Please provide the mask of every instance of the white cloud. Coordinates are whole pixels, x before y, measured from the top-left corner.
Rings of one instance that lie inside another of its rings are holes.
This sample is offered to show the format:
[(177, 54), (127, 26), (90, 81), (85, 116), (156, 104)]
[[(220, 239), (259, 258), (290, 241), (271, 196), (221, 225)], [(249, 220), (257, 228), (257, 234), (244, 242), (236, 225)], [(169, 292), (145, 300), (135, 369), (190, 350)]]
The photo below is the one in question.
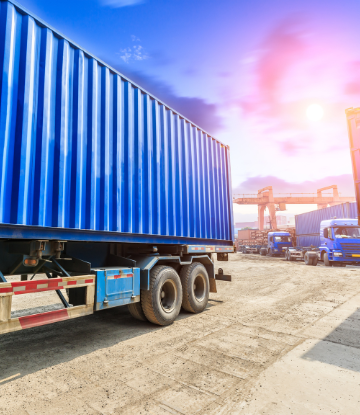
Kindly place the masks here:
[(132, 60), (141, 61), (149, 58), (149, 55), (145, 52), (144, 51), (142, 46), (140, 45), (135, 45), (135, 46), (122, 49), (121, 48), (118, 54), (122, 60), (126, 63), (128, 63)]
[(131, 36), (132, 41), (136, 42), (141, 40), (137, 37), (138, 36), (132, 35)]
[(116, 8), (124, 7), (127, 6), (131, 6), (143, 3), (145, 1), (143, 0), (101, 0), (99, 1), (103, 4), (102, 5), (111, 7)]

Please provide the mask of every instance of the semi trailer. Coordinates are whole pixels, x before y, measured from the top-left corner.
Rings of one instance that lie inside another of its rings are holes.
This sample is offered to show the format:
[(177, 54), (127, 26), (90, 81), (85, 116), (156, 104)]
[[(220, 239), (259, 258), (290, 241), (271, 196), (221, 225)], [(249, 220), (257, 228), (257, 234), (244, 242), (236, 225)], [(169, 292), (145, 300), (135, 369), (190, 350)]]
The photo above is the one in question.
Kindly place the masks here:
[[(0, 210), (0, 334), (83, 316), (114, 307), (126, 305), (134, 318), (160, 325), (169, 325), (176, 319), (181, 307), (189, 312), (198, 313), (206, 308), (210, 292), (216, 292), (216, 280), (231, 280), (229, 276), (214, 270), (213, 254), (223, 262), (233, 250), (234, 241), (229, 147), (127, 78), (12, 1), (0, 0)], [(42, 292), (55, 291), (63, 308), (39, 314), (29, 314), (12, 318), (11, 312), (13, 296)]]
[(357, 203), (346, 203), (309, 212), (295, 216), (297, 246), (287, 250), (286, 255), (287, 260), (303, 259), (307, 265), (317, 265), (318, 261), (323, 261), (325, 266), (343, 266), (360, 263), (360, 229), (356, 217)]

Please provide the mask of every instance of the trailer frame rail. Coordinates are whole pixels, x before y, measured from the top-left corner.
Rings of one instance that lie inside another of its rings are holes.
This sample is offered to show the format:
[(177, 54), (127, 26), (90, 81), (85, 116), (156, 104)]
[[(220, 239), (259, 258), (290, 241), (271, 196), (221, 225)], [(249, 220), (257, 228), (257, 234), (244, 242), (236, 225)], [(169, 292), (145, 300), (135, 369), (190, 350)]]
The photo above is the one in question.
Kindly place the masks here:
[[(4, 282), (0, 283), (0, 334), (3, 334), (24, 329), (40, 326), (56, 322), (91, 314), (94, 312), (95, 292), (95, 275), (83, 275), (60, 278), (56, 278), (28, 281)], [(85, 300), (85, 304), (37, 314), (24, 316), (16, 318), (11, 318), (12, 299), (14, 295), (28, 294), (46, 291), (56, 291), (62, 289), (80, 288), (81, 287), (86, 287)]]

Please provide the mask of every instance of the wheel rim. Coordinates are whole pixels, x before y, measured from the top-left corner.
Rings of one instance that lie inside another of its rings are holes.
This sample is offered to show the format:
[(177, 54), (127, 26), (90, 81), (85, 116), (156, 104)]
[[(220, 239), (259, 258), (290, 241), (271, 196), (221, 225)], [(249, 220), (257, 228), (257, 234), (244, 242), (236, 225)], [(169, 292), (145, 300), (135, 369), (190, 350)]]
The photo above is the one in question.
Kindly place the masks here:
[(193, 290), (195, 298), (198, 302), (202, 302), (205, 297), (206, 291), (206, 283), (205, 276), (201, 274), (198, 274), (195, 279), (193, 285)]
[(171, 279), (167, 279), (164, 283), (161, 288), (160, 293), (160, 303), (163, 310), (167, 313), (171, 313), (174, 309), (176, 304), (177, 294), (177, 288), (175, 283)]

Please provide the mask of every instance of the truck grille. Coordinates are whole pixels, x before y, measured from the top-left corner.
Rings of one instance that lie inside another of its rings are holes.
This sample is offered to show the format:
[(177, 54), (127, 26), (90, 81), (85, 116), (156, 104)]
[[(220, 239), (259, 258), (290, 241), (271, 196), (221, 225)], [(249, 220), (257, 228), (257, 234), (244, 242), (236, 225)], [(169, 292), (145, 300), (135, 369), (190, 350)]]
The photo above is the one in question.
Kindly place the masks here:
[(355, 243), (340, 243), (341, 246), (343, 251), (344, 251), (345, 257), (351, 258), (353, 254), (355, 254), (360, 255), (360, 242), (359, 244)]

